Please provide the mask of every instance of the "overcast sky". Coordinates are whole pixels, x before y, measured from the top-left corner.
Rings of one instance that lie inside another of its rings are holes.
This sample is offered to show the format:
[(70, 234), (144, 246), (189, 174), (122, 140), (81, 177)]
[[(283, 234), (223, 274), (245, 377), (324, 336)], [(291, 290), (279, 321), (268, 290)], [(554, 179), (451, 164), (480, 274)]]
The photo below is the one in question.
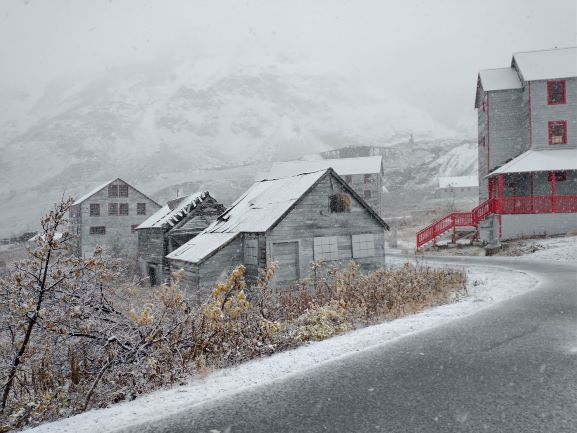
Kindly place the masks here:
[(295, 0), (230, 1), (162, 0), (0, 0), (0, 90), (43, 84), (55, 78), (92, 74), (115, 65), (185, 60), (207, 55), (235, 58), (247, 56), (265, 61), (287, 55), (300, 62), (313, 62), (323, 65), (328, 72), (342, 73), (388, 92), (398, 94), (450, 126), (472, 111), (477, 69), (509, 66), (512, 52), (577, 45), (577, 2), (573, 0), (358, 0), (351, 1)]

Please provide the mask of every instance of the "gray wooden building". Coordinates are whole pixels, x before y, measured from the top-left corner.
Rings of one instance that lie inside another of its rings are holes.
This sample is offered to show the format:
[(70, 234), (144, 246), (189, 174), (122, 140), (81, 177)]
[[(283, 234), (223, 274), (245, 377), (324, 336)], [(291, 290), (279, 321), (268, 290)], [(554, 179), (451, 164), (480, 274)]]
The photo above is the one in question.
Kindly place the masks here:
[(137, 245), (136, 227), (160, 208), (159, 204), (118, 177), (103, 184), (76, 200), (70, 208), (69, 229), (76, 237), (74, 248), (74, 254), (81, 256), (88, 256), (92, 255), (97, 245), (104, 246), (112, 255), (130, 255), (135, 254)]
[(311, 172), (331, 168), (347, 182), (364, 200), (368, 204), (380, 215), (382, 215), (383, 209), (383, 193), (387, 191), (383, 181), (384, 172), (383, 165), (382, 156), (374, 156), (350, 158), (322, 159), (308, 161), (300, 160), (274, 163), (268, 174), (268, 178), (292, 176), (297, 174)]
[(207, 192), (198, 192), (188, 196), (184, 196), (170, 201), (136, 228), (138, 235), (138, 263), (141, 276), (149, 279), (149, 284), (153, 286), (166, 281), (170, 275), (167, 255), (193, 238), (209, 226), (225, 209), (223, 205), (218, 202)]
[(249, 283), (255, 282), (259, 269), (272, 262), (278, 262), (279, 269), (274, 283), (278, 285), (288, 284), (308, 275), (309, 265), (314, 259), (337, 263), (353, 259), (367, 269), (383, 266), (385, 251), (384, 232), (389, 228), (373, 208), (341, 177), (332, 168), (314, 172), (258, 181), (213, 223), (200, 234), (167, 256), (172, 270), (185, 269), (185, 286), (203, 300), (210, 292), (216, 282), (224, 278), (229, 271), (241, 263), (247, 267), (246, 277)]
[(417, 233), (417, 248), (458, 225), (475, 226), (482, 240), (491, 243), (523, 236), (561, 234), (577, 228), (577, 47), (514, 53), (510, 67), (479, 71), (475, 101), (478, 117), (478, 155), (479, 205), (468, 214), (450, 215), (439, 220)]

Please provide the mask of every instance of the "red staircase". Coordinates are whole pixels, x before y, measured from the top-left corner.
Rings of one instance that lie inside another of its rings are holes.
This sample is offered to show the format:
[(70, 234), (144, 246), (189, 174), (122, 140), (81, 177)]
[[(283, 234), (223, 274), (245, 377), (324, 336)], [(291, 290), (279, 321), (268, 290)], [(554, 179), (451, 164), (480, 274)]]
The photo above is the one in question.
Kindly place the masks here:
[(475, 227), (475, 238), (478, 238), (478, 226), (480, 222), (492, 214), (496, 211), (496, 199), (489, 199), (476, 207), (470, 212), (454, 212), (449, 214), (444, 217), (437, 220), (430, 225), (418, 232), (416, 236), (416, 248), (418, 249), (427, 243), (436, 240), (436, 238), (450, 230), (453, 230), (453, 242), (455, 238), (455, 227)]

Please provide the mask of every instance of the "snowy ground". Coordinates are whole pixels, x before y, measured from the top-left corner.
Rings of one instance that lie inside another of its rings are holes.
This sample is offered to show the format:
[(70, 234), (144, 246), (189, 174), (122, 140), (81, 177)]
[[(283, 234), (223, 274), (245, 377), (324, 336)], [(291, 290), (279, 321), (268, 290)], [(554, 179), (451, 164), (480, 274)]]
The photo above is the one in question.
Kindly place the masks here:
[(564, 237), (546, 238), (517, 241), (516, 249), (520, 254), (526, 258), (534, 259), (547, 260), (562, 262), (577, 263), (577, 236), (566, 236)]
[[(403, 337), (438, 326), (474, 313), (504, 300), (524, 293), (534, 288), (537, 282), (535, 278), (527, 274), (500, 267), (478, 267), (468, 266), (469, 296), (459, 302), (433, 308), (414, 315), (357, 330), (347, 334), (256, 360), (234, 367), (216, 371), (204, 377), (195, 378), (187, 385), (156, 392), (143, 396), (132, 402), (121, 403), (106, 409), (95, 410), (53, 423), (43, 425), (28, 431), (39, 433), (90, 433), (115, 432), (124, 428), (160, 418), (237, 393), (247, 389), (266, 385), (276, 380), (281, 380), (328, 362), (379, 346), (389, 344)], [(390, 257), (391, 264), (401, 263), (402, 259)]]

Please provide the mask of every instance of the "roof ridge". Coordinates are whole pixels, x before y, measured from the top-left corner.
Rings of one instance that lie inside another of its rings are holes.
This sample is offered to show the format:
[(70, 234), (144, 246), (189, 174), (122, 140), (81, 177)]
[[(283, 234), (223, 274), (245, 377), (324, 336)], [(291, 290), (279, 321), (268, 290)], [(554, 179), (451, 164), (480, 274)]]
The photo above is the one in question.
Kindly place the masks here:
[(520, 54), (537, 52), (554, 51), (570, 49), (577, 49), (577, 46), (568, 46), (566, 47), (558, 47), (542, 49), (534, 50), (522, 51), (514, 52), (513, 55)]

